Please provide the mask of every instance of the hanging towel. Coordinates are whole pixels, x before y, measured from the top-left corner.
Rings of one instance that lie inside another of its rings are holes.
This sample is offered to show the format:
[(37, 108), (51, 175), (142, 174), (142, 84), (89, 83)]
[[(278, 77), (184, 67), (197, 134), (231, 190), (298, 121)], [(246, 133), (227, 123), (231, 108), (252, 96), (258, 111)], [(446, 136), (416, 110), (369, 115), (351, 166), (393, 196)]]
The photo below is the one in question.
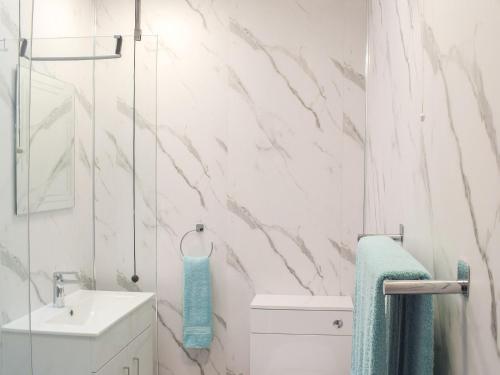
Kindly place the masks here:
[(186, 257), (184, 259), (184, 306), (183, 343), (185, 348), (190, 349), (202, 349), (209, 348), (213, 337), (212, 328), (212, 307), (210, 266), (208, 257)]
[(363, 238), (359, 241), (357, 254), (354, 317), (354, 328), (352, 354), (352, 375), (433, 375), (433, 315), (432, 296), (426, 295), (387, 296), (387, 300), (383, 293), (383, 280), (406, 280), (429, 279), (430, 275), (426, 269), (396, 242), (386, 236), (371, 236)]

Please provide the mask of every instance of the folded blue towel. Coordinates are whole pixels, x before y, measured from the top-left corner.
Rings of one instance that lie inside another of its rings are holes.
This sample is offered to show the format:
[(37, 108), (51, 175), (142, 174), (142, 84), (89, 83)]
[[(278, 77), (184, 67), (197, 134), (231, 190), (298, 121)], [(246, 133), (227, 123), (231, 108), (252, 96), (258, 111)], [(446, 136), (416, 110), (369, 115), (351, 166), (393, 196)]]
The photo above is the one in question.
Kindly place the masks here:
[(358, 245), (356, 268), (356, 285), (354, 315), (354, 326), (351, 375), (433, 375), (433, 316), (432, 295), (387, 296), (387, 302), (383, 292), (383, 280), (400, 280), (429, 279), (430, 275), (425, 268), (397, 243), (385, 236), (374, 236), (361, 239)]
[(198, 349), (209, 348), (213, 337), (212, 324), (211, 278), (209, 261), (208, 257), (186, 257), (184, 259), (184, 318), (183, 343), (185, 348)]

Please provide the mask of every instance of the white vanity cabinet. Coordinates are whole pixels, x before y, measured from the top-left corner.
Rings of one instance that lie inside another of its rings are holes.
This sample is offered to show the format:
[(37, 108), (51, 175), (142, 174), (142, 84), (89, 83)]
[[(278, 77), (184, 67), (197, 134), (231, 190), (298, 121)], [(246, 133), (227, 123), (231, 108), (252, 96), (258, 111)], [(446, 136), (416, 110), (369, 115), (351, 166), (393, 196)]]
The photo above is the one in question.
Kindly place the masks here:
[(99, 375), (153, 375), (153, 337), (151, 327), (149, 327), (99, 370), (91, 374)]
[[(66, 307), (58, 308), (48, 305), (31, 313), (31, 330), (33, 366), (38, 375), (153, 375), (153, 361), (154, 293), (144, 293), (93, 291), (81, 290), (66, 297)], [(29, 321), (26, 316), (1, 327), (2, 333), (2, 355), (0, 374), (12, 375), (30, 373), (30, 365), (21, 354), (24, 348), (29, 347)]]
[(135, 340), (130, 347), (130, 352), (132, 360), (131, 375), (153, 375), (154, 363), (154, 355), (153, 332), (152, 328), (149, 328), (148, 331), (143, 334)]

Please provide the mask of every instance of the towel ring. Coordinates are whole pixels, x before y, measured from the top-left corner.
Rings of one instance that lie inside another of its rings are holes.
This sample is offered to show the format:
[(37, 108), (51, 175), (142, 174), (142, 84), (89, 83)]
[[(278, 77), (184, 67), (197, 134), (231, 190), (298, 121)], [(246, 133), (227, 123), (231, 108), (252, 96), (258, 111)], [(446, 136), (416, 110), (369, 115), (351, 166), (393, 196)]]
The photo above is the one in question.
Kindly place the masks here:
[[(204, 224), (196, 224), (196, 225), (195, 229), (189, 231), (184, 234), (181, 239), (180, 244), (180, 251), (183, 257), (184, 255), (185, 257), (184, 252), (182, 247), (183, 243), (183, 242), (187, 235), (194, 232), (198, 232), (199, 233), (204, 232), (205, 228)], [(211, 243), (211, 249), (209, 254), (208, 257), (211, 257), (213, 252), (214, 246), (212, 241)]]

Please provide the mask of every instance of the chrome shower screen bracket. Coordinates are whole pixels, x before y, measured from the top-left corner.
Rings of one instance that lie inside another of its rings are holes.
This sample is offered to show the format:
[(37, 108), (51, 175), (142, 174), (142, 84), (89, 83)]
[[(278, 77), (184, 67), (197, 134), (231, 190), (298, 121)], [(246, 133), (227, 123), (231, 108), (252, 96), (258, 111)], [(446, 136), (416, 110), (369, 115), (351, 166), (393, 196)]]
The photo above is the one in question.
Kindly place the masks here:
[(142, 37), (141, 22), (141, 0), (135, 0), (135, 18), (134, 37), (135, 41), (141, 41)]
[(33, 60), (31, 61), (80, 61), (97, 60), (101, 60), (118, 59), (122, 57), (121, 53), (122, 49), (123, 41), (123, 37), (120, 35), (114, 35), (114, 39), (116, 40), (114, 54), (107, 55), (87, 56), (62, 56), (40, 57), (30, 57), (26, 55), (28, 47), (28, 39), (21, 39), (20, 52), (20, 57)]

